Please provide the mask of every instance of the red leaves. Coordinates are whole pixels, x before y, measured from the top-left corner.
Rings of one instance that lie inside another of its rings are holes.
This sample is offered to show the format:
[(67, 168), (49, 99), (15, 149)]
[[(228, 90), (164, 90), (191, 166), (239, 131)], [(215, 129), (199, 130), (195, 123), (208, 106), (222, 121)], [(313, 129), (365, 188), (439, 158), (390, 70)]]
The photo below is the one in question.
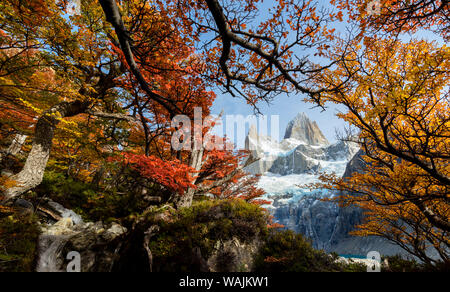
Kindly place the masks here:
[(132, 168), (140, 172), (141, 175), (167, 188), (180, 194), (184, 193), (188, 188), (192, 188), (196, 187), (192, 183), (191, 173), (196, 171), (188, 166), (177, 161), (164, 161), (154, 156), (150, 156), (138, 155), (126, 153), (124, 155), (126, 163), (130, 164)]
[(285, 226), (278, 223), (271, 223), (273, 224), (269, 224), (267, 227), (270, 229), (280, 229), (285, 228)]
[(265, 193), (265, 191), (256, 187), (256, 186), (261, 176), (250, 175), (242, 170), (236, 171), (240, 164), (245, 158), (247, 154), (243, 151), (237, 152), (223, 150), (221, 151), (216, 150), (207, 153), (208, 159), (200, 173), (200, 177), (207, 177), (203, 183), (207, 185), (212, 184), (217, 180), (228, 178), (219, 186), (209, 191), (215, 198), (238, 198), (257, 205), (267, 205), (272, 202), (260, 199)]

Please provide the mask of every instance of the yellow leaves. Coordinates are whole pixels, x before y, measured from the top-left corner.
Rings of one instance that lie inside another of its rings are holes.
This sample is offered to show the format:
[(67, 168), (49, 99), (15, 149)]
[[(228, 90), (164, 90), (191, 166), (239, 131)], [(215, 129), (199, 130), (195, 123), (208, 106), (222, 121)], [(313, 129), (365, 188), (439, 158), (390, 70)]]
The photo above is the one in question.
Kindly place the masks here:
[[(440, 184), (419, 167), (409, 162), (394, 158), (390, 160), (380, 152), (372, 149), (370, 153), (372, 157), (377, 156), (377, 159), (381, 159), (390, 163), (393, 167), (388, 167), (388, 164), (382, 164), (367, 156), (362, 157), (368, 166), (364, 172), (356, 173), (350, 178), (344, 179), (328, 176), (321, 176), (323, 183), (319, 187), (338, 190), (344, 193), (335, 199), (341, 206), (356, 206), (362, 208), (365, 212), (365, 220), (352, 235), (364, 236), (374, 235), (383, 236), (395, 236), (400, 240), (408, 243), (414, 235), (409, 235), (409, 231), (415, 233), (404, 224), (399, 222), (405, 221), (409, 224), (417, 224), (423, 226), (420, 228), (429, 228), (431, 232), (436, 233), (436, 239), (441, 237), (443, 232), (431, 226), (417, 204), (417, 200), (423, 200), (427, 207), (442, 218), (450, 218), (450, 207), (446, 201), (450, 194), (448, 186)], [(421, 233), (416, 236), (423, 236)]]
[(17, 186), (17, 182), (13, 180), (8, 177), (4, 176), (0, 176), (0, 190), (4, 190), (3, 191), (11, 188)]
[[(78, 177), (83, 181), (87, 183), (88, 183), (92, 182), (93, 177), (92, 175), (92, 171), (90, 171), (86, 169), (81, 169), (77, 174)], [(96, 198), (98, 199), (102, 199), (103, 197), (102, 195), (100, 198), (100, 196)]]
[[(435, 117), (448, 115), (449, 105), (441, 97), (448, 91), (449, 61), (442, 56), (448, 56), (448, 47), (436, 47), (435, 44), (422, 41), (414, 41), (404, 44), (399, 41), (387, 41), (367, 37), (364, 41), (367, 47), (360, 56), (349, 54), (345, 62), (344, 67), (328, 72), (324, 79), (336, 85), (345, 80), (350, 75), (354, 84), (341, 94), (324, 95), (326, 100), (345, 105), (349, 110), (347, 115), (340, 116), (362, 131), (361, 136), (367, 138), (385, 140), (381, 124), (389, 122), (390, 142), (408, 152), (407, 146), (402, 144), (409, 143), (409, 147), (413, 149), (421, 149), (428, 132), (440, 131), (439, 138), (430, 140), (433, 145), (427, 145), (431, 148), (444, 143), (442, 136), (446, 137), (442, 123), (437, 122)], [(392, 137), (402, 137), (398, 139)], [(426, 119), (422, 116), (427, 115)]]
[(32, 110), (39, 115), (41, 115), (43, 113), (43, 109), (41, 109), (35, 106), (26, 100), (25, 100), (22, 98), (18, 98), (18, 99), (23, 105)]
[(9, 78), (4, 77), (0, 77), (0, 84), (3, 85), (14, 85), (14, 82)]

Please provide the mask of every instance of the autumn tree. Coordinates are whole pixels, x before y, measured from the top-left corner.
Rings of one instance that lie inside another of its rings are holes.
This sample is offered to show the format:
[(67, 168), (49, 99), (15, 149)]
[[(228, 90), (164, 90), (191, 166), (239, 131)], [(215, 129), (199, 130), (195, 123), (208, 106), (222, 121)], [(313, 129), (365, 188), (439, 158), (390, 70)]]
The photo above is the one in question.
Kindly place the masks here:
[(440, 47), (433, 43), (416, 40), (405, 43), (398, 40), (372, 39), (363, 47), (356, 47), (351, 57), (342, 63), (341, 67), (325, 77), (322, 81), (331, 83), (352, 73), (352, 81), (339, 93), (327, 96), (327, 101), (346, 106), (348, 112), (338, 115), (358, 131), (352, 140), (360, 144), (365, 154), (363, 158), (367, 166), (365, 170), (345, 179), (328, 176), (322, 177), (326, 182), (325, 187), (341, 191), (345, 194), (338, 200), (344, 205), (354, 204), (367, 211), (367, 217), (356, 234), (382, 236), (396, 243), (419, 258), (429, 263), (434, 262), (427, 252), (433, 249), (437, 251), (443, 261), (448, 262), (449, 233), (450, 229), (449, 184), (450, 170), (448, 166), (450, 129), (449, 102), (449, 91), (446, 81), (449, 77), (449, 50), (447, 46)]
[[(176, 23), (166, 21), (163, 25), (170, 25), (165, 29), (171, 33), (171, 42), (162, 46), (167, 50), (171, 49), (166, 54), (160, 53), (160, 56), (172, 56), (174, 66), (156, 66), (151, 61), (153, 47), (138, 45), (141, 39), (147, 43), (150, 36), (142, 37), (148, 23), (135, 18), (144, 15), (150, 11), (157, 11), (163, 15), (171, 11), (166, 7), (156, 10), (147, 3), (137, 3), (132, 12), (125, 10), (114, 1), (100, 1), (107, 19), (112, 25), (118, 37), (116, 42), (119, 53), (128, 67), (131, 75), (127, 81), (129, 89), (138, 88), (135, 94), (135, 105), (144, 130), (145, 154), (139, 153), (132, 162), (143, 175), (158, 182), (165, 181), (164, 185), (175, 192), (171, 199), (178, 208), (190, 206), (195, 195), (200, 192), (205, 193), (210, 190), (235, 179), (236, 167), (241, 171), (242, 167), (233, 162), (234, 169), (222, 176), (212, 177), (208, 172), (203, 169), (205, 165), (222, 166), (218, 164), (210, 164), (215, 156), (208, 152), (203, 144), (191, 151), (172, 151), (171, 138), (174, 130), (167, 126), (175, 116), (183, 114), (193, 121), (195, 120), (195, 110), (201, 109), (201, 121), (209, 115), (209, 109), (215, 97), (214, 93), (207, 91), (204, 79), (200, 73), (205, 67), (200, 59), (192, 56), (193, 50), (189, 46), (196, 40), (188, 33), (191, 38), (181, 37), (188, 32)], [(158, 166), (158, 160), (172, 161), (172, 167), (167, 167), (168, 173), (161, 177), (162, 172), (150, 165)], [(221, 151), (223, 164), (227, 160), (241, 161), (235, 155)], [(207, 134), (208, 129), (200, 129), (201, 138)], [(205, 183), (210, 183), (214, 178), (213, 187), (205, 187)], [(177, 176), (178, 180), (169, 179), (168, 175)], [(140, 21), (139, 25), (133, 25), (133, 21)], [(195, 127), (194, 122), (188, 127)], [(159, 125), (155, 131), (155, 125)]]
[[(334, 29), (330, 27), (331, 23), (342, 16), (326, 9), (321, 5), (304, 0), (296, 1), (277, 0), (265, 17), (257, 17), (263, 8), (261, 1), (228, 1), (222, 2), (214, 0), (201, 1), (195, 0), (182, 1), (155, 1), (148, 4), (158, 11), (163, 11), (173, 20), (176, 27), (182, 29), (183, 33), (191, 36), (202, 58), (202, 62), (207, 65), (200, 72), (204, 79), (212, 82), (231, 95), (244, 97), (249, 104), (256, 107), (258, 101), (269, 101), (280, 93), (294, 92), (307, 94), (312, 98), (319, 102), (321, 93), (332, 91), (335, 87), (319, 87), (312, 81), (311, 77), (332, 65), (336, 62), (325, 63), (315, 61), (310, 55), (322, 56), (334, 39)], [(131, 44), (134, 40), (133, 34), (122, 19), (116, 1), (110, 0), (100, 1), (107, 17), (115, 29), (124, 52), (139, 83), (144, 83), (135, 58), (135, 49)]]
[[(16, 106), (31, 107), (38, 116), (35, 125), (32, 145), (24, 166), (21, 171), (9, 178), (16, 186), (4, 190), (5, 197), (9, 200), (33, 188), (41, 182), (49, 157), (56, 128), (64, 119), (76, 116), (83, 113), (94, 112), (99, 108), (117, 109), (114, 105), (108, 104), (111, 100), (111, 91), (115, 86), (114, 80), (123, 73), (113, 54), (104, 49), (107, 44), (106, 34), (102, 36), (91, 33), (96, 30), (101, 20), (98, 16), (99, 9), (92, 7), (93, 1), (86, 2), (84, 7), (86, 12), (83, 16), (69, 17), (64, 16), (64, 3), (57, 1), (26, 1), (3, 1), (1, 11), (3, 40), (2, 51), (7, 52), (15, 51), (21, 53), (14, 57), (23, 57), (28, 62), (34, 60), (26, 57), (34, 52), (37, 61), (27, 67), (21, 68), (20, 63), (10, 58), (6, 60), (12, 64), (19, 64), (16, 71), (7, 69), (3, 72), (11, 77), (12, 72), (19, 76), (23, 76), (24, 69), (33, 70), (39, 74), (43, 72), (49, 72), (48, 77), (41, 76), (39, 87), (29, 87), (21, 80), (16, 80), (16, 84), (12, 85), (10, 90), (27, 89), (27, 96), (12, 96), (7, 102), (9, 107)], [(45, 99), (38, 99), (39, 104), (34, 103), (38, 94), (45, 95)]]
[[(14, 80), (17, 84), (10, 84), (11, 91), (17, 94), (4, 101), (10, 109), (6, 112), (14, 114), (14, 106), (27, 106), (32, 109), (31, 119), (40, 116), (34, 130), (34, 143), (22, 170), (8, 179), (16, 186), (5, 189), (4, 195), (9, 200), (31, 189), (39, 184), (48, 161), (53, 143), (64, 148), (56, 149), (71, 152), (70, 157), (84, 157), (85, 162), (88, 155), (79, 152), (80, 144), (97, 151), (110, 152), (129, 145), (122, 138), (120, 121), (137, 122), (138, 113), (142, 123), (144, 118), (143, 108), (153, 107), (153, 112), (160, 113), (159, 109), (167, 103), (160, 100), (152, 103), (155, 98), (141, 102), (141, 96), (132, 88), (133, 84), (125, 85), (127, 77), (126, 63), (122, 63), (121, 55), (117, 53), (115, 40), (104, 27), (102, 10), (96, 1), (83, 1), (81, 14), (70, 16), (65, 13), (67, 1), (33, 1), (26, 3), (19, 1), (6, 1), (2, 6), (2, 33), (5, 37), (3, 52), (20, 52), (6, 60), (4, 64), (12, 64), (20, 68), (11, 69), (4, 67), (5, 76), (26, 76), (19, 59), (21, 53), (29, 61), (34, 60), (29, 57), (33, 49), (37, 60), (33, 66), (25, 67), (44, 75), (45, 70), (51, 71), (59, 83), (46, 76), (41, 76), (39, 87), (27, 87), (30, 94), (25, 98), (18, 96), (17, 90), (25, 87), (23, 80)], [(154, 85), (165, 89), (171, 87), (167, 84), (160, 85), (161, 81), (170, 76), (172, 81), (176, 81), (181, 75), (175, 76), (174, 72), (183, 70), (179, 67), (191, 51), (186, 50), (186, 44), (174, 37), (170, 45), (167, 38), (173, 34), (158, 14), (147, 10), (143, 15), (145, 27), (140, 28), (147, 42), (142, 45), (146, 49), (141, 52), (147, 57), (146, 69), (152, 68)], [(53, 140), (57, 124), (64, 123), (65, 133), (59, 131), (61, 139)], [(105, 148), (105, 141), (99, 144), (99, 136), (103, 140), (112, 140), (116, 143)], [(136, 8), (133, 2), (124, 9), (130, 11)], [(38, 99), (36, 94), (46, 93), (45, 99)], [(105, 122), (96, 123), (95, 118), (102, 118)], [(157, 46), (154, 44), (165, 41), (164, 46)], [(9, 123), (17, 126), (13, 119), (8, 119)], [(146, 115), (145, 119), (151, 119), (150, 115)], [(66, 119), (73, 117), (71, 122)]]
[(380, 32), (391, 34), (408, 33), (417, 31), (421, 29), (427, 29), (441, 34), (444, 38), (448, 39), (450, 27), (449, 25), (450, 9), (450, 2), (447, 0), (418, 0), (408, 1), (380, 0), (376, 1), (368, 0), (333, 0), (331, 3), (348, 12), (350, 19), (357, 22), (364, 33), (368, 33), (371, 29)]
[[(361, 159), (366, 168), (346, 179), (324, 176), (322, 187), (339, 190), (344, 194), (336, 200), (344, 206), (355, 205), (366, 211), (366, 218), (355, 233), (359, 235), (378, 235), (386, 238), (429, 264), (436, 264), (436, 259), (430, 256), (430, 252), (436, 252), (442, 261), (448, 263), (449, 226), (449, 181), (448, 156), (449, 126), (448, 65), (448, 47), (435, 42), (429, 42), (412, 38), (405, 42), (405, 33), (413, 33), (423, 29), (437, 33), (448, 39), (448, 1), (338, 1), (331, 2), (349, 16), (354, 35), (346, 40), (340, 40), (340, 45), (335, 47), (335, 54), (329, 54), (330, 59), (339, 61), (338, 69), (322, 75), (317, 81), (327, 84), (341, 84), (342, 79), (349, 78), (349, 82), (333, 93), (326, 96), (324, 100), (344, 106), (348, 111), (338, 115), (350, 124), (349, 134), (342, 138), (359, 143), (364, 153)], [(343, 57), (342, 48), (346, 48), (347, 52)]]
[[(142, 37), (139, 27), (145, 27), (145, 21), (140, 21), (147, 9), (156, 11), (169, 19), (168, 23), (182, 36), (182, 42), (197, 48), (198, 56), (189, 67), (189, 75), (203, 80), (190, 80), (191, 84), (207, 82), (234, 96), (241, 96), (258, 111), (257, 103), (261, 101), (269, 101), (278, 94), (288, 92), (305, 93), (321, 105), (321, 94), (333, 91), (341, 85), (323, 87), (312, 81), (312, 77), (334, 65), (335, 61), (325, 64), (315, 63), (308, 55), (312, 53), (321, 57), (334, 39), (334, 29), (329, 27), (330, 23), (342, 16), (320, 8), (310, 1), (277, 1), (264, 20), (256, 18), (262, 7), (260, 1), (230, 1), (220, 2), (215, 0), (199, 1), (167, 1), (137, 2), (135, 9), (131, 12), (123, 9), (126, 5), (114, 0), (99, 0), (107, 20), (114, 29), (117, 39), (114, 43), (121, 51), (135, 83), (146, 96), (143, 100), (150, 99), (159, 104), (170, 117), (183, 113), (182, 108), (151, 82), (147, 76), (153, 73), (146, 64), (144, 50), (139, 44)], [(192, 177), (196, 182), (203, 165), (208, 165), (206, 152), (203, 148), (192, 151), (185, 159), (193, 170)], [(177, 198), (177, 206), (189, 206), (196, 191), (191, 187), (184, 195)], [(180, 151), (178, 159), (183, 160)], [(226, 182), (221, 178), (222, 183)]]
[[(96, 185), (109, 181), (106, 189), (125, 181), (125, 169), (129, 166), (140, 174), (130, 190), (145, 197), (152, 185), (157, 184), (172, 194), (169, 200), (179, 207), (189, 206), (196, 194), (205, 194), (226, 184), (230, 186), (248, 176), (242, 172), (242, 156), (234, 152), (220, 151), (207, 151), (203, 146), (193, 151), (175, 151), (170, 142), (175, 130), (170, 123), (176, 115), (184, 115), (193, 120), (196, 110), (201, 109), (201, 120), (209, 115), (215, 96), (209, 89), (203, 75), (205, 63), (194, 51), (195, 37), (183, 26), (177, 25), (179, 19), (169, 17), (174, 13), (167, 7), (157, 9), (146, 1), (130, 1), (119, 5), (115, 2), (82, 1), (81, 15), (66, 15), (67, 1), (33, 1), (27, 4), (13, 0), (2, 3), (2, 7), (5, 65), (23, 66), (16, 56), (6, 59), (14, 49), (24, 55), (25, 62), (35, 62), (24, 68), (11, 69), (4, 67), (5, 76), (11, 79), (10, 94), (5, 96), (6, 117), (2, 120), (17, 130), (18, 125), (26, 120), (15, 114), (30, 115), (26, 130), (22, 127), (19, 132), (25, 132), (34, 138), (23, 168), (16, 173), (8, 176), (2, 192), (9, 201), (39, 185), (49, 160), (52, 168)], [(249, 191), (248, 200), (258, 197), (262, 192), (246, 187), (241, 192)], [(25, 69), (29, 70), (35, 86), (25, 86)], [(228, 171), (210, 173), (210, 167), (221, 167), (229, 163)], [(42, 12), (42, 20), (33, 19), (32, 14)], [(113, 169), (107, 166), (110, 162), (124, 166)], [(25, 87), (29, 89), (26, 96), (18, 91)], [(200, 133), (206, 136), (208, 129)], [(32, 52), (36, 58), (29, 58)]]
[(241, 151), (219, 150), (216, 149), (211, 151), (207, 151), (206, 156), (208, 158), (203, 165), (197, 178), (196, 182), (198, 186), (195, 191), (195, 195), (212, 194), (216, 199), (238, 198), (253, 203), (263, 205), (261, 204), (268, 203), (261, 198), (266, 192), (256, 186), (259, 181), (260, 176), (256, 175), (251, 175), (245, 172), (244, 168), (255, 161), (247, 151)]

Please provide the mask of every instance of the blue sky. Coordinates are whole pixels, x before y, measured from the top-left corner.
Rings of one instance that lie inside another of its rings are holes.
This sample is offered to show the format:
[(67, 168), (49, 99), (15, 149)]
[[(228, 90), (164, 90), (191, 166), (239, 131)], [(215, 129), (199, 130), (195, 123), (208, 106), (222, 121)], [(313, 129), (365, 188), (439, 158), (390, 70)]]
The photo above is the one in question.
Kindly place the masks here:
[[(312, 120), (316, 121), (324, 134), (330, 142), (336, 141), (335, 136), (335, 129), (342, 129), (346, 126), (345, 122), (337, 118), (335, 115), (338, 110), (335, 106), (331, 106), (324, 112), (318, 108), (313, 109), (311, 104), (306, 103), (302, 101), (304, 97), (300, 95), (293, 95), (289, 96), (283, 95), (275, 99), (271, 105), (260, 103), (260, 110), (263, 114), (268, 116), (275, 115), (279, 115), (279, 132), (282, 140), (287, 125), (298, 113), (305, 112), (310, 118)], [(213, 106), (212, 113), (218, 115), (223, 109), (224, 115), (241, 115), (245, 116), (253, 114), (253, 109), (241, 98), (234, 98), (229, 95), (225, 95), (218, 92), (218, 96)]]
[[(342, 130), (348, 125), (343, 121), (335, 116), (339, 110), (344, 111), (343, 107), (340, 108), (333, 104), (328, 104), (325, 112), (318, 108), (313, 108), (312, 104), (303, 102), (304, 96), (291, 94), (290, 96), (282, 95), (274, 99), (272, 104), (268, 105), (264, 103), (259, 104), (260, 111), (265, 115), (279, 115), (279, 132), (282, 140), (287, 124), (299, 113), (304, 112), (313, 120), (317, 122), (321, 130), (330, 142), (336, 142), (336, 130)], [(212, 113), (218, 115), (223, 109), (224, 115), (243, 115), (245, 116), (253, 114), (253, 109), (241, 98), (234, 98), (230, 95), (224, 94), (220, 91), (216, 89), (217, 98), (212, 109)], [(412, 37), (422, 39), (434, 40), (441, 44), (445, 43), (442, 38), (428, 31), (420, 31), (412, 35), (403, 35), (403, 40), (406, 41)], [(347, 24), (344, 20), (344, 23), (339, 23), (335, 24), (336, 31), (345, 33)], [(260, 11), (266, 11), (273, 5), (274, 1), (270, 0), (265, 0)], [(319, 0), (320, 5), (324, 5), (325, 8), (333, 9), (328, 0)]]
[[(262, 114), (269, 116), (274, 115), (279, 115), (280, 127), (279, 132), (282, 140), (287, 124), (299, 113), (304, 112), (313, 120), (317, 122), (321, 130), (331, 143), (336, 141), (335, 129), (344, 129), (346, 123), (336, 117), (336, 112), (339, 110), (333, 105), (329, 105), (325, 112), (319, 108), (312, 109), (313, 104), (303, 102), (305, 95), (296, 95), (292, 94), (289, 96), (285, 95), (281, 95), (274, 99), (270, 105), (263, 103), (259, 103), (259, 108)], [(212, 109), (212, 113), (218, 115), (223, 109), (224, 115), (243, 115), (245, 116), (253, 114), (253, 108), (249, 105), (241, 98), (234, 98), (228, 94), (222, 94), (220, 90), (216, 90), (217, 98)], [(273, 5), (274, 1), (270, 0), (264, 0), (261, 10), (263, 15)], [(320, 4), (328, 8), (332, 8), (327, 0), (319, 0)], [(345, 31), (345, 24), (339, 24), (336, 28), (340, 31)]]

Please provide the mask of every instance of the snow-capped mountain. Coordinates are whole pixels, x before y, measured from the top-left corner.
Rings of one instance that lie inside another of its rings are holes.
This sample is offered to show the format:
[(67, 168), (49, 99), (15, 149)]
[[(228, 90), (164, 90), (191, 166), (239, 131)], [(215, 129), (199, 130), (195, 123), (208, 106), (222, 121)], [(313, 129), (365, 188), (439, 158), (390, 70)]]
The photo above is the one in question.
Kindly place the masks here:
[(294, 139), (305, 142), (308, 145), (328, 145), (329, 143), (328, 141), (322, 133), (315, 121), (311, 121), (308, 116), (304, 113), (300, 113), (288, 124), (284, 138), (285, 139)]
[(279, 143), (266, 136), (258, 135), (257, 131), (255, 127), (251, 127), (248, 135), (246, 139), (246, 149), (252, 151), (253, 156), (260, 159), (245, 169), (253, 174), (263, 174), (260, 186), (271, 194), (279, 192), (284, 193), (287, 191), (303, 191), (297, 185), (300, 183), (304, 184), (316, 182), (318, 172), (332, 172), (340, 176), (344, 175), (345, 169), (347, 164), (359, 149), (356, 144), (347, 142), (338, 142), (331, 145), (321, 132), (316, 123), (312, 121), (302, 112), (294, 120), (290, 122), (286, 130), (285, 139)]
[(353, 230), (355, 225), (360, 223), (363, 215), (361, 211), (353, 208), (341, 209), (335, 204), (320, 200), (337, 194), (327, 190), (312, 190), (307, 185), (318, 182), (319, 173), (333, 173), (340, 176), (359, 170), (354, 168), (361, 153), (355, 143), (341, 142), (330, 144), (318, 127), (317, 123), (309, 119), (306, 114), (302, 113), (295, 117), (288, 125), (284, 138), (281, 142), (274, 141), (269, 137), (258, 134), (255, 127), (250, 128), (246, 141), (246, 149), (251, 151), (254, 157), (260, 159), (245, 169), (249, 172), (262, 175), (259, 186), (267, 192), (266, 199), (273, 203), (268, 208), (274, 216), (277, 222), (310, 238), (316, 248), (337, 252), (341, 254), (354, 254), (364, 255), (373, 250), (388, 254), (398, 253), (400, 250), (382, 240), (375, 238), (356, 238), (348, 235), (349, 231)]

